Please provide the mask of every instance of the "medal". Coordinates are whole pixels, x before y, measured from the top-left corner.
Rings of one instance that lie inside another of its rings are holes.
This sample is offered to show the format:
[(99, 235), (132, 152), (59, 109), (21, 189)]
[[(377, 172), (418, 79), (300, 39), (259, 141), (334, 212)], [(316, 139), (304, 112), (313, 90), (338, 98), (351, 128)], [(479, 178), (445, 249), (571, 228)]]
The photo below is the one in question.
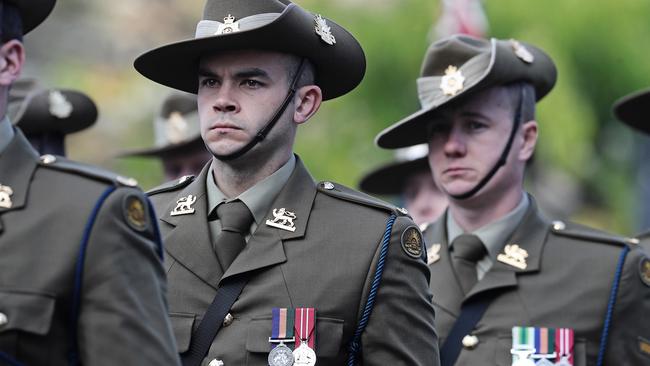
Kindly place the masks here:
[(573, 330), (566, 328), (518, 327), (512, 327), (512, 345), (511, 354), (513, 355), (512, 366), (573, 366), (573, 359), (571, 355), (573, 350)]
[(292, 366), (294, 363), (294, 358), (292, 350), (283, 343), (286, 342), (294, 342), (294, 309), (280, 308), (272, 308), (272, 334), (268, 341), (271, 343), (271, 350), (267, 359), (269, 366)]
[(295, 315), (295, 331), (300, 341), (300, 345), (293, 351), (294, 362), (294, 366), (315, 366), (317, 357), (314, 349), (315, 337), (314, 339), (315, 319), (315, 308), (297, 308)]
[(556, 330), (555, 339), (556, 347), (558, 351), (558, 355), (555, 365), (560, 366), (573, 366), (574, 362), (573, 356), (574, 338), (574, 330), (569, 328), (559, 328)]

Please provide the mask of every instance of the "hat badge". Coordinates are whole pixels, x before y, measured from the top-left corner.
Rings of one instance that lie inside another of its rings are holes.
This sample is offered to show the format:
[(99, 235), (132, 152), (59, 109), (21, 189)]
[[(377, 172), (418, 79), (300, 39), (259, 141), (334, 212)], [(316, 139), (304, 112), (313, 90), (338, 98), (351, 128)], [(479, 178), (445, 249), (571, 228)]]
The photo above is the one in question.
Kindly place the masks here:
[(165, 130), (169, 142), (173, 144), (177, 144), (183, 142), (187, 137), (189, 127), (187, 122), (179, 112), (175, 111), (170, 114), (167, 120), (167, 124)]
[(60, 119), (64, 119), (70, 117), (73, 110), (73, 106), (67, 99), (64, 94), (57, 90), (50, 91), (48, 99), (49, 103), (49, 111), (51, 115)]
[(530, 64), (534, 62), (534, 57), (532, 53), (524, 46), (519, 42), (511, 38), (510, 42), (513, 50), (516, 56), (526, 63)]
[(220, 35), (224, 34), (233, 33), (239, 31), (239, 22), (234, 21), (236, 18), (230, 14), (229, 15), (223, 18), (224, 22), (225, 23), (219, 24), (217, 31), (216, 30), (215, 35)]
[(440, 88), (444, 94), (448, 96), (452, 96), (456, 95), (459, 91), (463, 90), (465, 78), (457, 67), (450, 64), (445, 71), (445, 75), (441, 77)]
[(324, 18), (319, 14), (314, 17), (315, 25), (315, 31), (317, 35), (319, 35), (322, 40), (326, 43), (333, 46), (336, 42), (335, 36), (331, 33), (331, 29)]

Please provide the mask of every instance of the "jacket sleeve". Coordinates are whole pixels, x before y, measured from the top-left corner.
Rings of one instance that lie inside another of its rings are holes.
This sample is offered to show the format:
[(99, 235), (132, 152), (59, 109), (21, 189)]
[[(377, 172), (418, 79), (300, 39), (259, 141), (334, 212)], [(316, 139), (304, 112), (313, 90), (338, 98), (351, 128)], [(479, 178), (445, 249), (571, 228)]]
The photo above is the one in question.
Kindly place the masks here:
[(173, 336), (167, 315), (166, 282), (154, 230), (157, 220), (150, 215), (149, 205), (142, 191), (130, 188), (116, 188), (101, 205), (89, 236), (82, 279), (78, 331), (79, 354), (82, 365), (180, 365)]
[(644, 365), (650, 362), (650, 310), (650, 260), (646, 251), (641, 246), (632, 246), (626, 258), (621, 274), (616, 301), (614, 305), (604, 361), (604, 365)]
[[(435, 366), (439, 365), (438, 339), (434, 326), (434, 310), (431, 302), (432, 298), (429, 288), (429, 270), (425, 262), (424, 242), (418, 228), (408, 217), (401, 216), (396, 219), (391, 235), (389, 247), (381, 283), (377, 293), (376, 302), (365, 331), (362, 337), (360, 365), (382, 365)], [(415, 257), (412, 250), (410, 256), (402, 245), (402, 238), (405, 231), (415, 229), (420, 234), (421, 256)], [(378, 253), (370, 270), (370, 275), (366, 287), (370, 286), (376, 268)]]

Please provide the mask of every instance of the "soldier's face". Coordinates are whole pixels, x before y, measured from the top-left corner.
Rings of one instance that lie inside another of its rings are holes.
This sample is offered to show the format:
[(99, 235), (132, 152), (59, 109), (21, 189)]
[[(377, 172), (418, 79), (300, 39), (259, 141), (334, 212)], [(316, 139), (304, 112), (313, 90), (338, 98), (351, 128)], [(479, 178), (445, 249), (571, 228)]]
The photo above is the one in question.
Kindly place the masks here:
[[(247, 50), (227, 52), (201, 58), (199, 70), (198, 109), (200, 118), (201, 132), (204, 141), (213, 154), (228, 155), (245, 146), (268, 121), (284, 99), (288, 91), (288, 68), (289, 56), (273, 52)], [(257, 150), (290, 145), (295, 134), (295, 127), (291, 120), (291, 107), (287, 109), (271, 132)]]
[[(449, 108), (436, 116), (431, 128), (429, 143), (429, 160), (435, 180), (440, 188), (449, 195), (460, 195), (473, 189), (494, 166), (500, 157), (513, 127), (513, 107), (505, 88), (495, 87), (480, 92), (457, 105)], [(521, 126), (516, 135), (505, 166), (501, 167), (495, 175), (481, 192), (497, 196), (509, 190), (521, 188), (525, 163), (533, 152), (536, 139), (536, 121), (530, 121)]]
[(443, 213), (448, 203), (447, 197), (436, 185), (429, 170), (424, 170), (415, 173), (406, 180), (403, 193), (405, 207), (408, 211), (417, 225), (433, 222)]

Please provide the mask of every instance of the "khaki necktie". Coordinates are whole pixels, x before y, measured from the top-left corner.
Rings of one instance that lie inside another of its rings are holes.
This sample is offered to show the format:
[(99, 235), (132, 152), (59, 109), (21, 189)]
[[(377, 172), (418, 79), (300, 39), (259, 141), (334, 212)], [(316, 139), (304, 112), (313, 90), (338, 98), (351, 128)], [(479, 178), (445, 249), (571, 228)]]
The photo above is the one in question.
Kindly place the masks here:
[(214, 249), (224, 272), (226, 271), (237, 256), (246, 245), (245, 236), (249, 230), (254, 218), (247, 206), (240, 200), (219, 204), (216, 209), (216, 216), (214, 211), (208, 216), (209, 220), (219, 219), (221, 224), (221, 232), (216, 239), (214, 243)]
[(478, 281), (476, 266), (477, 262), (487, 254), (486, 249), (479, 237), (471, 234), (462, 234), (454, 239), (452, 243), (452, 264), (463, 290), (466, 295)]

